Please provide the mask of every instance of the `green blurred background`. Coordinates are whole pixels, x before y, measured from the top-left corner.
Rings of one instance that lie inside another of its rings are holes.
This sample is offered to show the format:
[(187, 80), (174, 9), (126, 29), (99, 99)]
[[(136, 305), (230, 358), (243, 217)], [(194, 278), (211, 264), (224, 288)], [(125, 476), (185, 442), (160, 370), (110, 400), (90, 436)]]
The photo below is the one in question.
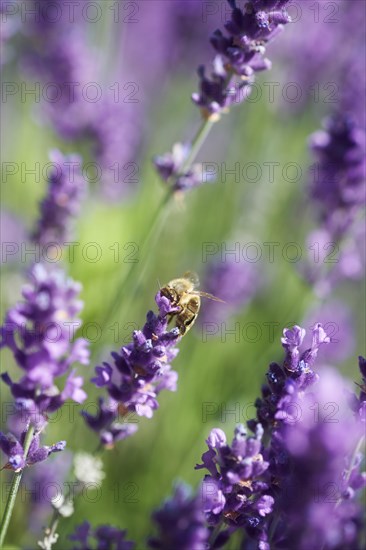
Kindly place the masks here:
[[(173, 482), (180, 478), (196, 487), (202, 477), (194, 468), (205, 449), (205, 439), (212, 427), (222, 427), (230, 439), (237, 420), (245, 422), (245, 415), (221, 414), (223, 403), (224, 411), (252, 404), (259, 394), (269, 362), (282, 359), (281, 330), (291, 322), (300, 324), (310, 306), (317, 300), (298, 272), (299, 264), (287, 262), (278, 251), (272, 264), (265, 253), (259, 268), (265, 282), (251, 302), (237, 315), (226, 320), (228, 328), (252, 322), (262, 327), (262, 335), (254, 342), (228, 335), (225, 343), (218, 337), (204, 341), (199, 323), (181, 341), (179, 354), (172, 366), (179, 374), (178, 393), (163, 392), (159, 398), (160, 407), (151, 420), (139, 418), (139, 430), (134, 436), (102, 454), (106, 475), (97, 503), (79, 497), (74, 515), (60, 524), (60, 539), (55, 548), (67, 548), (66, 537), (75, 525), (87, 519), (94, 525), (106, 523), (128, 528), (129, 536), (142, 549), (151, 530), (151, 510), (170, 494)], [(278, 169), (274, 183), (269, 182), (266, 171), (256, 184), (228, 175), (227, 180), (205, 185), (185, 195), (183, 201), (174, 200), (161, 215), (161, 223), (147, 260), (139, 254), (134, 270), (134, 283), (103, 330), (103, 340), (91, 344), (92, 358), (90, 367), (79, 367), (77, 371), (85, 377), (90, 401), (98, 394), (90, 382), (94, 367), (129, 340), (131, 323), (142, 326), (148, 309), (156, 309), (154, 298), (159, 280), (162, 284), (190, 270), (197, 272), (203, 282), (207, 266), (202, 255), (205, 243), (229, 243), (233, 241), (280, 242), (279, 251), (289, 242), (297, 242), (306, 254), (306, 235), (316, 224), (316, 212), (307, 198), (308, 167), (311, 161), (307, 146), (308, 136), (321, 126), (321, 119), (328, 114), (328, 104), (311, 102), (298, 111), (288, 110), (279, 96), (271, 105), (263, 93), (262, 100), (237, 106), (216, 125), (199, 155), (199, 160), (226, 164), (229, 170), (234, 164), (278, 162), (281, 168), (291, 161), (301, 165), (302, 179), (292, 183), (285, 181)], [(196, 89), (195, 62), (188, 68), (173, 70), (149, 108), (149, 139), (138, 162), (139, 180), (136, 190), (120, 201), (110, 202), (102, 199), (98, 187), (92, 185), (76, 227), (75, 240), (83, 245), (95, 241), (102, 247), (102, 259), (96, 263), (87, 262), (78, 252), (73, 263), (64, 261), (65, 270), (83, 285), (82, 298), (85, 304), (82, 318), (84, 323), (103, 323), (108, 306), (132, 264), (123, 263), (125, 243), (136, 243), (139, 249), (166, 190), (152, 167), (151, 157), (170, 149), (173, 142), (189, 139), (199, 127), (199, 111), (191, 104), (190, 95)], [(47, 163), (49, 149), (58, 148), (63, 152), (81, 152), (85, 162), (91, 159), (87, 145), (62, 142), (50, 127), (37, 121), (31, 99), (22, 104), (16, 96), (4, 104), (2, 152), (3, 162)], [(34, 183), (30, 175), (24, 184), (17, 174), (2, 184), (2, 208), (16, 215), (29, 230), (38, 216), (38, 204), (46, 189), (46, 182)], [(363, 351), (364, 317), (360, 303), (364, 303), (364, 285), (359, 281), (340, 285), (332, 296), (344, 300), (352, 311), (356, 341), (353, 354), (337, 365), (348, 378), (358, 380), (356, 356)], [(94, 452), (99, 442), (77, 413), (72, 423), (65, 413), (59, 421), (49, 424), (46, 435), (47, 444), (66, 438), (68, 450)], [(26, 264), (20, 262), (2, 265), (1, 314), (18, 300), (25, 275)], [(28, 503), (18, 501), (8, 535), (9, 544), (33, 549), (38, 536), (28, 531)], [(90, 38), (104, 47), (108, 42), (108, 25), (103, 20)], [(15, 59), (5, 69), (3, 80), (23, 81)], [(282, 61), (274, 59), (270, 80), (282, 82), (284, 75)], [(3, 352), (2, 367), (16, 377), (17, 371), (8, 352)], [(115, 263), (111, 248), (116, 242), (120, 243), (121, 259)], [(115, 341), (111, 327), (117, 320), (121, 328), (119, 343)], [(277, 323), (272, 341), (264, 323)], [(204, 418), (206, 403), (212, 404), (216, 412)], [(4, 385), (1, 392), (3, 402), (10, 400)], [(264, 83), (267, 75), (261, 75), (257, 82)], [(41, 471), (42, 463), (34, 466)], [(142, 281), (137, 282), (143, 269)], [(3, 482), (8, 473), (2, 472)]]

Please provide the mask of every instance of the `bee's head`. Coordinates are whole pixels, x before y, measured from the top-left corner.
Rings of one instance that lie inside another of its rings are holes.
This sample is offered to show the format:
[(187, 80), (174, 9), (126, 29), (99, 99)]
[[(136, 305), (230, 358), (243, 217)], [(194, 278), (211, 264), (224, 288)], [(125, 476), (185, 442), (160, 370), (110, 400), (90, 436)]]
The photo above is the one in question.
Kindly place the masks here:
[(178, 304), (179, 300), (179, 296), (175, 289), (174, 288), (169, 286), (164, 286), (166, 287), (161, 288), (160, 292), (162, 296), (166, 297), (170, 302), (172, 304)]

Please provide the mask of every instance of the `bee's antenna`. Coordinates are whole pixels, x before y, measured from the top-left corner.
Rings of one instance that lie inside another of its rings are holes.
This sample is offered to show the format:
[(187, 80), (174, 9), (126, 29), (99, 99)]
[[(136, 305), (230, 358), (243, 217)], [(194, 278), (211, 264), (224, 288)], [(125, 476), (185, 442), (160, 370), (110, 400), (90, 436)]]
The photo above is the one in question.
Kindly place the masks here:
[(158, 278), (157, 279), (158, 289), (159, 291), (162, 287), (160, 282)]

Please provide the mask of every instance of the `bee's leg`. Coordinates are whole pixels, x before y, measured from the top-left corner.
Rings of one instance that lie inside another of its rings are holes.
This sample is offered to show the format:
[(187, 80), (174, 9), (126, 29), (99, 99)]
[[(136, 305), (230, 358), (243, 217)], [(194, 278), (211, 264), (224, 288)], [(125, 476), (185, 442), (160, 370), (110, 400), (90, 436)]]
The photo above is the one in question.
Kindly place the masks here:
[(186, 322), (178, 316), (176, 319), (176, 327), (178, 328), (181, 335), (182, 336), (184, 336), (187, 331), (186, 324)]

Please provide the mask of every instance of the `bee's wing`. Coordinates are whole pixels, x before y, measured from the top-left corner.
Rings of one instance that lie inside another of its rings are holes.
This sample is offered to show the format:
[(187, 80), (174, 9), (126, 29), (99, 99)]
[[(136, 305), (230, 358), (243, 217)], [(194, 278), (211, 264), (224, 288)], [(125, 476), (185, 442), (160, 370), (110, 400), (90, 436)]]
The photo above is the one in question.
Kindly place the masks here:
[(189, 271), (188, 271), (184, 273), (183, 278), (188, 279), (192, 284), (195, 288), (199, 286), (199, 278), (197, 274), (197, 273)]
[(214, 295), (201, 291), (197, 291), (196, 293), (200, 296), (207, 298), (211, 300), (223, 303), (227, 303), (225, 301), (219, 298), (214, 296)]

